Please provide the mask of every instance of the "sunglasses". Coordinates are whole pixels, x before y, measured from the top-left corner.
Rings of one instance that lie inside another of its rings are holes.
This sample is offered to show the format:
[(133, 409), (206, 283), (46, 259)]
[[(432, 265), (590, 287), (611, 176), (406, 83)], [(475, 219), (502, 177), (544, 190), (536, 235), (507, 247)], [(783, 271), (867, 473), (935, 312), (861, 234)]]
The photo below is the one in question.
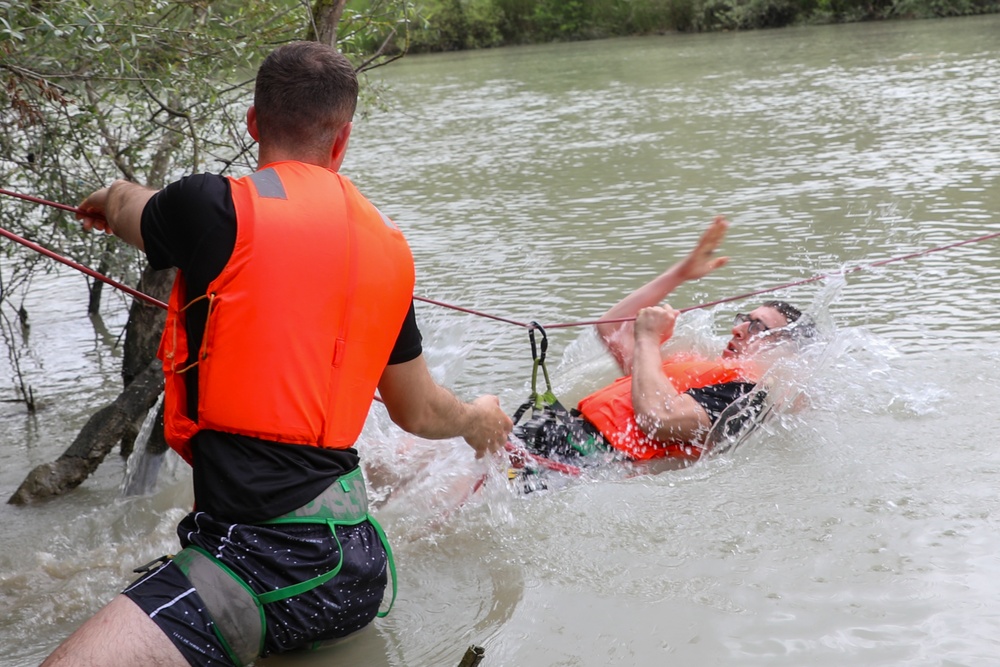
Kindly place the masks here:
[(744, 323), (749, 323), (748, 332), (749, 336), (754, 336), (759, 335), (771, 330), (762, 320), (753, 318), (746, 314), (739, 313), (734, 316), (734, 327), (739, 326)]

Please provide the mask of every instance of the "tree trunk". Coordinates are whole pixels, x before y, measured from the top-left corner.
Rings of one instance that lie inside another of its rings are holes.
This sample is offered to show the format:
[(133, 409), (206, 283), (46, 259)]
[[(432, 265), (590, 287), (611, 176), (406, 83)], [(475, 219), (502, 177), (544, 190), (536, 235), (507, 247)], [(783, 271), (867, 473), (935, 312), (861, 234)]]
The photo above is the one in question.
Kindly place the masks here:
[(115, 401), (101, 409), (90, 418), (71, 445), (56, 461), (36, 466), (7, 502), (11, 504), (21, 505), (58, 496), (78, 486), (95, 470), (124, 432), (130, 431), (134, 434), (145, 415), (155, 403), (164, 386), (164, 380), (160, 364), (157, 360), (150, 363)]
[[(56, 496), (76, 488), (98, 467), (116, 443), (120, 443), (123, 457), (131, 453), (139, 427), (163, 389), (164, 381), (159, 360), (155, 356), (165, 319), (165, 310), (135, 299), (131, 307), (126, 333), (122, 374), (125, 388), (115, 400), (92, 415), (71, 445), (56, 461), (38, 466), (27, 477), (8, 502), (12, 504), (23, 504)], [(139, 290), (164, 302), (168, 297), (175, 270), (154, 271), (147, 266), (138, 285)], [(161, 417), (157, 422), (147, 444), (146, 452), (150, 455), (161, 455), (167, 450)]]
[(310, 29), (309, 40), (319, 42), (332, 47), (336, 45), (337, 37), (337, 28), (347, 0), (316, 0), (313, 5), (312, 12), (314, 23)]
[[(162, 308), (136, 299), (132, 304), (126, 330), (122, 368), (122, 377), (126, 389), (139, 373), (155, 360), (161, 334), (165, 323), (166, 313)], [(147, 264), (139, 281), (138, 290), (165, 302), (168, 298), (177, 270), (154, 271)], [(151, 454), (164, 454), (167, 448), (163, 433), (162, 419), (160, 419), (150, 436), (146, 451)], [(121, 456), (128, 457), (132, 452), (137, 431), (130, 430), (123, 433), (121, 437)]]
[[(160, 336), (165, 322), (166, 311), (161, 308), (137, 299), (132, 304), (126, 329), (122, 375), (125, 387), (155, 358)], [(168, 298), (176, 271), (172, 269), (161, 271), (154, 271), (147, 265), (139, 281), (138, 290), (165, 302)]]
[[(89, 298), (87, 312), (91, 315), (95, 315), (99, 313), (102, 294), (105, 283), (99, 280), (94, 280), (90, 288)], [(104, 254), (97, 269), (97, 273), (105, 274), (109, 271), (109, 265)]]

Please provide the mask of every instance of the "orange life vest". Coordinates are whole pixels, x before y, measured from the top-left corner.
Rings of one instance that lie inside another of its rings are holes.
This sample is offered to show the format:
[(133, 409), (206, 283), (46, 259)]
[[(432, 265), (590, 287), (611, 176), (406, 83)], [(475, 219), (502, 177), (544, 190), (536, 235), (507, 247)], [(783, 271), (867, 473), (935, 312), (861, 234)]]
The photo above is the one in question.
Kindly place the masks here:
[[(652, 438), (645, 434), (636, 422), (631, 395), (631, 376), (626, 376), (580, 400), (578, 409), (584, 417), (598, 429), (610, 445), (626, 454), (633, 460), (646, 460), (665, 457), (698, 457), (701, 452), (699, 447), (683, 442), (665, 442)], [(715, 361), (673, 358), (663, 362), (663, 372), (677, 391), (682, 393), (690, 389), (736, 381), (757, 382), (760, 374), (753, 364), (745, 361), (720, 359)]]
[[(399, 229), (358, 192), (347, 178), (331, 170), (296, 162), (277, 162), (241, 179), (229, 179), (238, 223), (233, 256), (207, 289), (208, 317), (200, 350), (189, 350), (185, 326), (186, 295), (183, 277), (179, 273), (170, 298), (167, 321), (158, 353), (166, 375), (165, 428), (167, 442), (191, 463), (190, 439), (203, 428), (282, 442), (332, 448), (349, 448), (361, 432), (378, 383), (412, 300), (415, 270), (409, 246)], [(198, 364), (198, 412), (196, 420), (188, 415), (184, 371)]]

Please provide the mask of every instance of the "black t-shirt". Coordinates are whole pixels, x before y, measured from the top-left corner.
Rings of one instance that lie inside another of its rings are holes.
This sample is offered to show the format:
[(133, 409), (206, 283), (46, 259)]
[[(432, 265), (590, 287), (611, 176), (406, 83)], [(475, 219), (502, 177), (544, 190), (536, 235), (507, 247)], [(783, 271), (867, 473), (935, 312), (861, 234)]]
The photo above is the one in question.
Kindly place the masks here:
[(766, 398), (766, 392), (762, 391), (754, 393), (755, 384), (746, 382), (730, 382), (688, 390), (686, 393), (693, 397), (707, 412), (713, 427), (716, 426), (724, 411), (735, 404), (735, 414), (727, 415), (725, 423), (719, 426), (726, 437), (732, 437), (738, 434), (748, 423), (757, 419)]
[(685, 393), (693, 397), (705, 410), (709, 417), (710, 422), (714, 425), (725, 409), (751, 392), (756, 385), (754, 383), (740, 382), (736, 381), (712, 385), (700, 388), (689, 389)]
[[(196, 506), (218, 519), (246, 523), (254, 523), (281, 515), (302, 506), (317, 495), (340, 475), (357, 467), (360, 458), (354, 448), (338, 450), (271, 442), (240, 435), (204, 430), (192, 439), (194, 463), (193, 476)], [(228, 179), (219, 175), (200, 174), (187, 177), (169, 185), (150, 199), (142, 214), (141, 231), (147, 257), (153, 269), (179, 268), (184, 277), (186, 286), (185, 304), (205, 294), (209, 283), (218, 276), (228, 261), (235, 245), (237, 222)], [(412, 302), (389, 359), (389, 365), (415, 360), (423, 351)], [(200, 345), (207, 315), (207, 302), (203, 300), (191, 305), (186, 312), (189, 350), (197, 350)], [(186, 373), (189, 415), (195, 416), (197, 408), (197, 365)]]

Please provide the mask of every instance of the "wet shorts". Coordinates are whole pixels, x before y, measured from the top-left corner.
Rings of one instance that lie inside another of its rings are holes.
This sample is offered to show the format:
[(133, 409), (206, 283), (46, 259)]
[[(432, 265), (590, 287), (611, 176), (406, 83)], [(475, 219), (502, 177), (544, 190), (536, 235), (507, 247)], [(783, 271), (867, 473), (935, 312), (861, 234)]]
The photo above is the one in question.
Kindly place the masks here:
[(514, 427), (514, 435), (521, 440), (531, 453), (558, 460), (580, 463), (579, 458), (598, 452), (607, 452), (609, 447), (600, 431), (575, 409), (568, 411), (560, 405), (547, 407), (538, 412), (525, 422)]
[[(369, 624), (377, 615), (388, 581), (386, 552), (374, 526), (366, 521), (353, 526), (337, 525), (335, 538), (327, 524), (287, 524), (266, 526), (220, 523), (204, 513), (191, 513), (177, 526), (182, 546), (195, 545), (217, 557), (258, 595), (317, 577), (336, 568), (344, 552), (340, 571), (331, 580), (299, 595), (264, 604), (266, 627), (262, 656), (309, 647), (351, 634)], [(134, 581), (124, 592), (163, 630), (192, 666), (235, 666), (217, 637), (203, 601), (179, 567), (171, 561)]]

